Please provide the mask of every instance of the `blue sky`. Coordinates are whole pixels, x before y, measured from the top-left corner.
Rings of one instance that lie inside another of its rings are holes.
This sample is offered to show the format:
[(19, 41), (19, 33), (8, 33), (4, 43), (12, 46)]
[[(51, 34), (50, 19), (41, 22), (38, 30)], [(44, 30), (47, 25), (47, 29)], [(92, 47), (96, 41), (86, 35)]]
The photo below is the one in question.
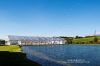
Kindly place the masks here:
[(86, 35), (93, 34), (95, 30), (99, 33), (100, 31), (100, 0), (0, 0), (0, 36), (11, 35), (22, 35), (44, 36), (73, 36), (80, 35), (84, 36)]

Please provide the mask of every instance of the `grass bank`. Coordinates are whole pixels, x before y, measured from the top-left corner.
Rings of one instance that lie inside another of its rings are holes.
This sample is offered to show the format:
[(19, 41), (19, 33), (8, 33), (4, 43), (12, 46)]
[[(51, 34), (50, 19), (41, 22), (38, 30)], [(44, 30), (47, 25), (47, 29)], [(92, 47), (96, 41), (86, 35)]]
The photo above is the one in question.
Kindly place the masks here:
[(8, 46), (0, 46), (0, 51), (4, 51), (13, 52), (21, 52), (21, 48), (19, 46), (15, 45), (10, 45)]
[(7, 46), (0, 46), (0, 66), (41, 66), (41, 65), (26, 58), (26, 54), (22, 53), (20, 46), (14, 45), (11, 45)]

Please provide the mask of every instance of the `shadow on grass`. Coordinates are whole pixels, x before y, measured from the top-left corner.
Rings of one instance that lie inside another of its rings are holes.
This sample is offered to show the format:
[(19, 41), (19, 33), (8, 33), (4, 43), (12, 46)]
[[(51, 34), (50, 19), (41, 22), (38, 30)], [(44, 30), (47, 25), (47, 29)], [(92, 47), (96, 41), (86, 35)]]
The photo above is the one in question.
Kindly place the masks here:
[(0, 66), (41, 66), (41, 65), (37, 63), (27, 59), (26, 56), (26, 54), (19, 52), (12, 52), (4, 51), (0, 51)]

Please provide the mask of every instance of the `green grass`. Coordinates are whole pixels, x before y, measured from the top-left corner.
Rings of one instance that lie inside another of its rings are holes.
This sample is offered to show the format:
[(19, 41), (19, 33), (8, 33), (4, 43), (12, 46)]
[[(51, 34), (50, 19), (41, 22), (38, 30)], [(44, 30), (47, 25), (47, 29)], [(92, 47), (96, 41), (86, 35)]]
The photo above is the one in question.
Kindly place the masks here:
[[(78, 44), (83, 43), (88, 43), (86, 44), (91, 43), (89, 42), (94, 40), (94, 37), (89, 37), (87, 38), (83, 38), (73, 39), (73, 43), (80, 43)], [(100, 39), (100, 37), (96, 37), (99, 39)]]
[(100, 36), (97, 36), (98, 40), (100, 40)]
[(21, 52), (21, 48), (19, 46), (15, 45), (10, 45), (8, 46), (0, 46), (0, 51), (4, 51), (13, 52)]
[[(80, 43), (84, 44), (82, 43), (87, 44), (95, 44), (93, 42), (95, 37), (83, 37), (85, 38), (80, 38), (74, 39), (72, 40), (73, 44), (82, 44)], [(100, 36), (96, 36), (97, 39), (100, 40)], [(100, 42), (97, 42), (97, 44), (100, 44)]]

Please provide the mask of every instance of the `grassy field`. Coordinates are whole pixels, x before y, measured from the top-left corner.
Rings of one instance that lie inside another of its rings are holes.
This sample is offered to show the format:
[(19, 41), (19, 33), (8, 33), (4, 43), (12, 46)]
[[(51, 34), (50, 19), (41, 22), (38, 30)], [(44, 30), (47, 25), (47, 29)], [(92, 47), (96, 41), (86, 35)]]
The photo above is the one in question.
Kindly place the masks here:
[(85, 43), (90, 43), (88, 42), (93, 41), (93, 38), (81, 38), (77, 39), (73, 39), (73, 43), (80, 43), (84, 42)]
[(19, 46), (15, 45), (11, 45), (9, 46), (0, 46), (0, 51), (4, 51), (15, 52), (21, 52), (21, 48)]
[[(82, 43), (89, 44), (93, 43), (94, 37), (85, 37), (83, 38), (79, 38), (75, 39), (74, 38), (72, 42), (76, 44), (81, 44)], [(100, 36), (95, 37), (99, 40), (100, 40)]]

